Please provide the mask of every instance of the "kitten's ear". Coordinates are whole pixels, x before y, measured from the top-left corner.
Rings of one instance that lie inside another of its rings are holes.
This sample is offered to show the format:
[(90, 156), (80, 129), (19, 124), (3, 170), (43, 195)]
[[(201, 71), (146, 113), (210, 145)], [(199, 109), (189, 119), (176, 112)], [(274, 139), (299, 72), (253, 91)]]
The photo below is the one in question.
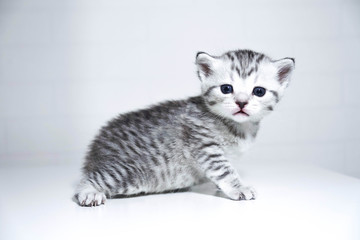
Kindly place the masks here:
[(290, 78), (292, 72), (295, 67), (295, 59), (293, 58), (286, 58), (282, 59), (275, 61), (275, 64), (277, 68), (277, 73), (278, 81), (279, 81), (281, 85), (286, 86), (288, 85)]
[(214, 70), (214, 64), (216, 60), (215, 58), (204, 52), (198, 52), (196, 56), (196, 64), (198, 69), (198, 73), (200, 80), (204, 80), (203, 79), (208, 77), (213, 74)]

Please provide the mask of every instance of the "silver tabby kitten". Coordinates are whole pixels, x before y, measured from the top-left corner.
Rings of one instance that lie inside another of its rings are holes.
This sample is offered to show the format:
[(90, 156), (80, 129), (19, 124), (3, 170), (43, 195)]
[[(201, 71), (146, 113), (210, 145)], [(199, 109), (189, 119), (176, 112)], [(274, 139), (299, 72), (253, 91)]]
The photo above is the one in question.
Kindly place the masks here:
[(234, 200), (246, 200), (255, 199), (256, 193), (252, 188), (243, 184), (238, 173), (230, 164), (230, 160), (239, 156), (255, 138), (258, 130), (260, 120), (271, 111), (283, 95), (285, 89), (288, 85), (291, 73), (294, 68), (294, 59), (288, 58), (275, 61), (263, 54), (248, 50), (229, 51), (221, 56), (211, 56), (202, 52), (198, 53), (196, 57), (196, 63), (201, 84), (202, 95), (183, 100), (167, 102), (142, 110), (120, 115), (104, 126), (91, 144), (83, 169), (83, 177), (76, 190), (75, 197), (81, 206), (96, 206), (104, 203), (107, 198), (119, 195), (131, 195), (143, 193), (154, 193), (185, 188), (201, 182), (205, 179), (210, 180), (230, 198)]

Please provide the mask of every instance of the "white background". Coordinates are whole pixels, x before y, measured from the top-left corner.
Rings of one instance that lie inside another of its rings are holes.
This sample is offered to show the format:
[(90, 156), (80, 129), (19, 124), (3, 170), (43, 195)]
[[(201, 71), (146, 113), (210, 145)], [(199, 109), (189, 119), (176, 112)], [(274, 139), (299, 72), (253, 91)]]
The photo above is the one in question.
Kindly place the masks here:
[(296, 68), (292, 83), (285, 96), (274, 112), (264, 120), (257, 142), (246, 156), (249, 161), (283, 161), (301, 163), (313, 163), (340, 172), (360, 177), (360, 98), (358, 94), (360, 90), (360, 2), (348, 0), (311, 0), (287, 1), (283, 0), (213, 1), (173, 1), (157, 0), (153, 1), (37, 0), (0, 0), (0, 166), (13, 165), (37, 165), (81, 162), (88, 144), (100, 126), (118, 113), (136, 109), (167, 99), (179, 99), (199, 93), (199, 81), (196, 76), (194, 63), (196, 51), (204, 51), (216, 55), (232, 49), (247, 48), (266, 53), (274, 58), (292, 57), (296, 58)]

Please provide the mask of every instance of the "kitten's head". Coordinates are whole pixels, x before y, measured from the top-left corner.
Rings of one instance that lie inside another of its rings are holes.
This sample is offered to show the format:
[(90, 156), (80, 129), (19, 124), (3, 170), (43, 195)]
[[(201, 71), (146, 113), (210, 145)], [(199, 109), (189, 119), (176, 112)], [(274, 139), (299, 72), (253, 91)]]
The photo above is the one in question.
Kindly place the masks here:
[(198, 70), (198, 75), (201, 81), (202, 95), (210, 110), (216, 114), (226, 118), (232, 119), (238, 122), (255, 121), (259, 121), (266, 115), (274, 109), (274, 107), (283, 95), (285, 89), (288, 85), (295, 63), (293, 58), (286, 58), (274, 61), (263, 54), (247, 50), (240, 50), (228, 52), (220, 56), (212, 56), (203, 52), (199, 52), (196, 57), (196, 63)]

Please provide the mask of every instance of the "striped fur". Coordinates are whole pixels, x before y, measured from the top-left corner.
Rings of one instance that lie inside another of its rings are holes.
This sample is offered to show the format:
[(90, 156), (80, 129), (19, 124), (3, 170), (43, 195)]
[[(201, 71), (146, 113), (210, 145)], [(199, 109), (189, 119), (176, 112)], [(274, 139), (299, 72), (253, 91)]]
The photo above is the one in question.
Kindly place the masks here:
[[(293, 61), (274, 61), (262, 54), (246, 50), (225, 53), (218, 57), (213, 57), (205, 53), (198, 53), (197, 58), (198, 74), (202, 84), (202, 94), (185, 100), (175, 101), (170, 101), (145, 109), (120, 115), (109, 122), (103, 127), (90, 145), (83, 169), (83, 177), (76, 190), (75, 196), (81, 206), (95, 206), (104, 203), (106, 199), (119, 195), (132, 195), (144, 193), (155, 193), (186, 188), (210, 179), (230, 198), (236, 200), (247, 199), (255, 199), (255, 192), (252, 188), (244, 186), (237, 172), (230, 163), (231, 159), (236, 157), (249, 146), (256, 136), (259, 126), (259, 122), (266, 114), (270, 112), (281, 97), (286, 86), (293, 67)], [(256, 85), (265, 87), (268, 91), (262, 99), (255, 98), (250, 90)], [(249, 116), (236, 116), (241, 114), (233, 114), (240, 109), (235, 102), (244, 100), (248, 101), (244, 109), (249, 106)], [(226, 83), (232, 84), (235, 91), (231, 94), (221, 94), (220, 85)]]

